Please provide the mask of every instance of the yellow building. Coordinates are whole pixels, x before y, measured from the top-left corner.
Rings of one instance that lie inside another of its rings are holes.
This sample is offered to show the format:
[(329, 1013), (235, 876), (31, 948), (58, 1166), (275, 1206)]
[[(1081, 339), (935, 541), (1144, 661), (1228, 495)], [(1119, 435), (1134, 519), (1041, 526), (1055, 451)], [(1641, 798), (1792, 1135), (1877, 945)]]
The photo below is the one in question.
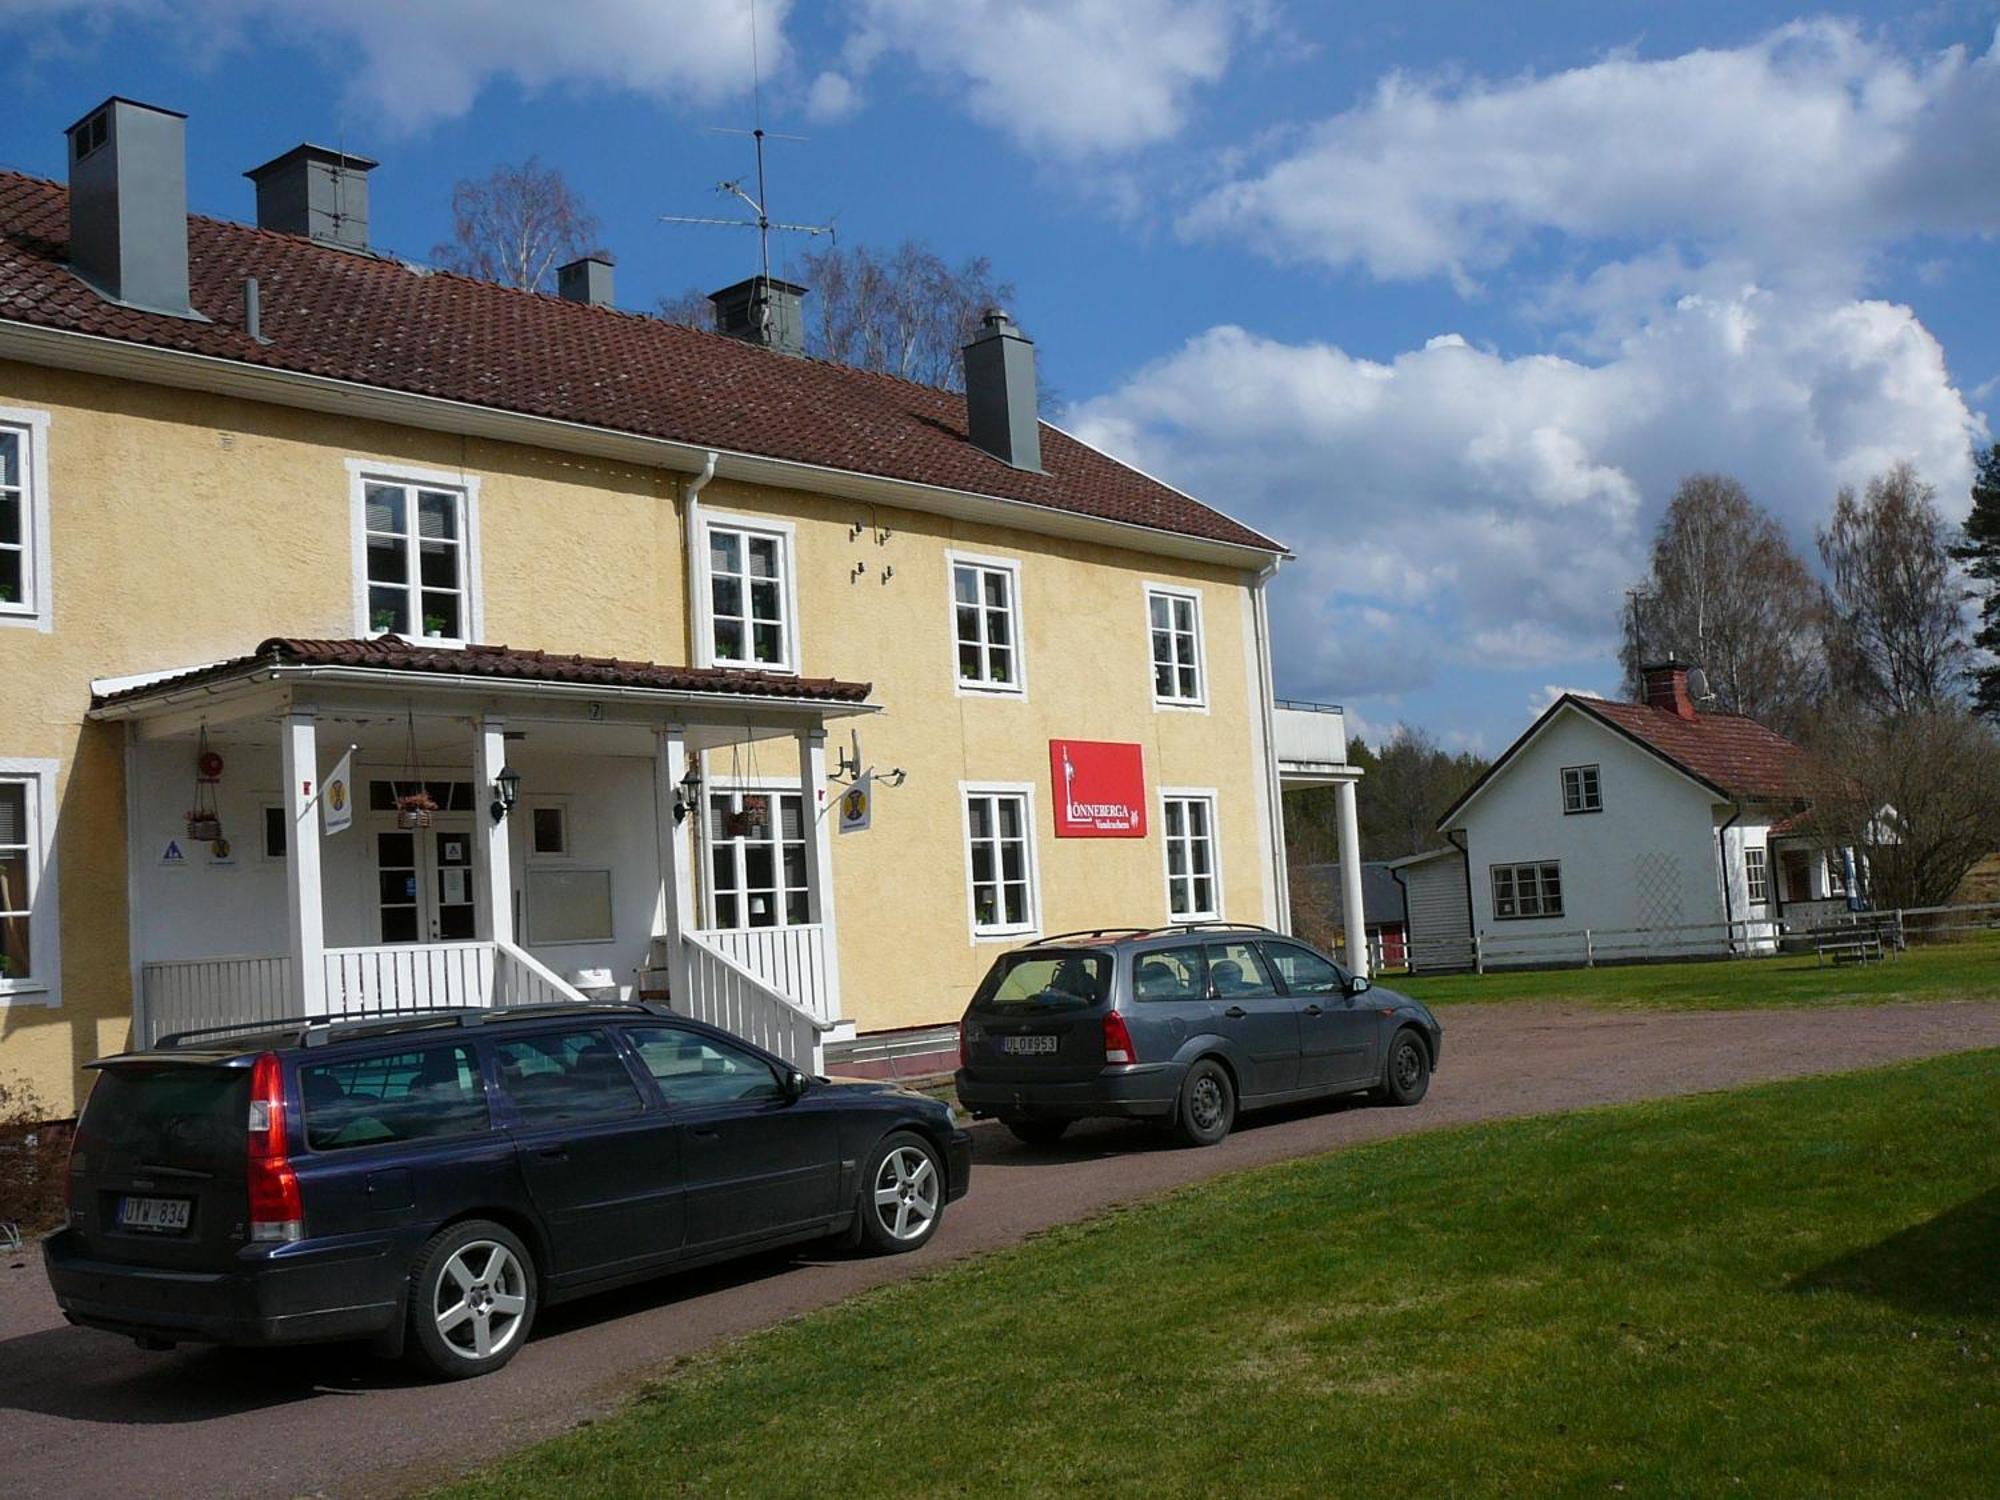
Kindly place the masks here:
[(368, 250), (364, 159), (305, 146), (255, 171), (259, 227), (186, 216), (181, 117), (113, 99), (70, 128), (70, 183), (0, 175), (0, 1078), (33, 1088), (51, 1118), (75, 1109), (83, 1062), (174, 1029), (368, 1009), (651, 992), (801, 1060), (954, 1019), (998, 948), (1062, 929), (1220, 919), (1285, 925), (1281, 776), (1351, 782), (1340, 715), (1275, 705), (1263, 591), (1282, 546), (1036, 419), (1032, 346), (999, 314), (968, 349), (964, 396), (839, 367), (792, 353), (801, 289), (756, 281), (717, 296), (724, 337), (614, 310), (602, 261), (565, 267), (562, 297), (507, 291)]

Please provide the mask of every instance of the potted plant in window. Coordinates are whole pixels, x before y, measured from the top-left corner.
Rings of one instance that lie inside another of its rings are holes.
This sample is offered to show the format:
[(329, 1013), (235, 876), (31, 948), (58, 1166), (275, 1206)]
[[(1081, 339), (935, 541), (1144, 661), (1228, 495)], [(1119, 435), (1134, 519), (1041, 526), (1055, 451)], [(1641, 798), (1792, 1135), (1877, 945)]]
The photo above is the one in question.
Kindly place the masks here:
[(373, 632), (383, 634), (395, 632), (397, 622), (397, 612), (393, 609), (378, 608), (370, 611), (370, 627)]
[(440, 810), (438, 804), (427, 788), (420, 787), (417, 791), (397, 796), (395, 800), (397, 825), (401, 830), (430, 828), (434, 814)]
[(426, 613), (423, 617), (423, 633), (428, 638), (443, 638), (447, 633), (447, 621), (445, 615)]

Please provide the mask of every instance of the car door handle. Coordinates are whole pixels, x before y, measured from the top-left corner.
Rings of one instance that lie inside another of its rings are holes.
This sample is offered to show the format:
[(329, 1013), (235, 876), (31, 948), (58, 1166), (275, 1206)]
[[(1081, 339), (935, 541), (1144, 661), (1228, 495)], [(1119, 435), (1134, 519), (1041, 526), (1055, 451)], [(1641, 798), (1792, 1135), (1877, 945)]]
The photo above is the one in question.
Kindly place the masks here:
[(1242, 1019), (1249, 1013), (1241, 1006), (1231, 1005), (1222, 1013), (1227, 1017), (1233, 1019)]
[(569, 1149), (567, 1145), (557, 1145), (541, 1148), (537, 1153), (539, 1157), (549, 1160), (567, 1160), (569, 1156)]
[(716, 1138), (719, 1134), (718, 1127), (711, 1125), (696, 1125), (690, 1127), (690, 1133), (695, 1136), (706, 1138)]
[(1308, 1016), (1318, 1016), (1324, 1013), (1322, 1007), (1315, 1003), (1309, 1005), (1304, 1008), (1303, 1013)]

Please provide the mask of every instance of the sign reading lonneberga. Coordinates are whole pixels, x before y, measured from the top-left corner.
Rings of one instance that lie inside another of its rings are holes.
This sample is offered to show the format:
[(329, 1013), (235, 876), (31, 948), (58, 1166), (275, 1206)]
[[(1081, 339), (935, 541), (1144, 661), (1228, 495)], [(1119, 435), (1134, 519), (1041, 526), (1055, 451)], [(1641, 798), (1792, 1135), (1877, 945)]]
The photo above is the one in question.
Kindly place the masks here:
[(1142, 745), (1135, 743), (1052, 740), (1050, 750), (1056, 837), (1144, 838), (1147, 828)]

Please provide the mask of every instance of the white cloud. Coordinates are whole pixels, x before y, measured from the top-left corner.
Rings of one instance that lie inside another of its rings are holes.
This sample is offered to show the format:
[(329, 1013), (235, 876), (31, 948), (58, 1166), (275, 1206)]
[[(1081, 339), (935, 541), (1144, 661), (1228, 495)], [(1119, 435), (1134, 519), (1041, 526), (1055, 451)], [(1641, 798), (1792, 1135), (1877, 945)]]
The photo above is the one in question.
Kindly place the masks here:
[[(713, 103), (748, 89), (752, 74), (749, 8), (737, 0), (571, 0), (556, 6), (533, 0), (265, 0), (0, 0), (0, 26), (31, 28), (66, 19), (100, 34), (107, 11), (157, 25), (207, 53), (238, 52), (260, 37), (336, 50), (347, 78), (348, 107), (399, 133), (463, 114), (487, 84), (506, 78), (531, 91), (567, 84), (614, 87), (690, 106)], [(784, 69), (789, 55), (784, 29), (792, 0), (763, 0), (756, 17), (766, 77)]]
[(1713, 468), (1733, 473), (1806, 544), (1840, 484), (1859, 482), (1901, 457), (1914, 461), (1950, 504), (1969, 485), (1969, 446), (1982, 432), (1948, 377), (1940, 347), (1907, 308), (1877, 301), (1807, 300), (1750, 287), (1726, 299), (1688, 296), (1635, 328), (1600, 362), (1541, 356), (1510, 358), (1442, 337), (1384, 364), (1356, 358), (1329, 344), (1285, 344), (1229, 326), (1214, 328), (1071, 415), (1071, 429), (1286, 539), (1301, 556), (1273, 587), (1280, 667), (1290, 690), (1340, 700), (1415, 690), (1447, 669), (1570, 666), (1611, 651), (1622, 592), (1641, 570), (1650, 533), (1671, 490), (1684, 473)]
[(1125, 152), (1170, 138), (1182, 130), (1193, 93), (1223, 77), (1238, 39), (1265, 24), (1266, 0), (862, 0), (848, 55), (858, 69), (891, 55), (906, 59), (944, 92), (963, 96), (963, 106), (977, 121), (1005, 133), (1030, 152), (1066, 158)]
[(851, 79), (841, 73), (829, 70), (818, 74), (807, 90), (805, 105), (808, 118), (823, 123), (844, 120), (860, 106), (860, 95)]
[(1981, 57), (1956, 47), (1923, 58), (1902, 55), (1846, 21), (1818, 20), (1789, 24), (1743, 47), (1651, 60), (1620, 54), (1549, 76), (1451, 82), (1391, 74), (1365, 101), (1292, 137), (1277, 160), (1209, 192), (1181, 220), (1190, 235), (1248, 240), (1279, 259), (1363, 267), (1378, 279), (1452, 276), (1465, 286), (1549, 230), (1577, 239), (1645, 243), (1683, 236), (1707, 248), (1736, 247), (1785, 265), (1851, 253), (1918, 231), (1993, 232), (2000, 223), (2000, 39)]

